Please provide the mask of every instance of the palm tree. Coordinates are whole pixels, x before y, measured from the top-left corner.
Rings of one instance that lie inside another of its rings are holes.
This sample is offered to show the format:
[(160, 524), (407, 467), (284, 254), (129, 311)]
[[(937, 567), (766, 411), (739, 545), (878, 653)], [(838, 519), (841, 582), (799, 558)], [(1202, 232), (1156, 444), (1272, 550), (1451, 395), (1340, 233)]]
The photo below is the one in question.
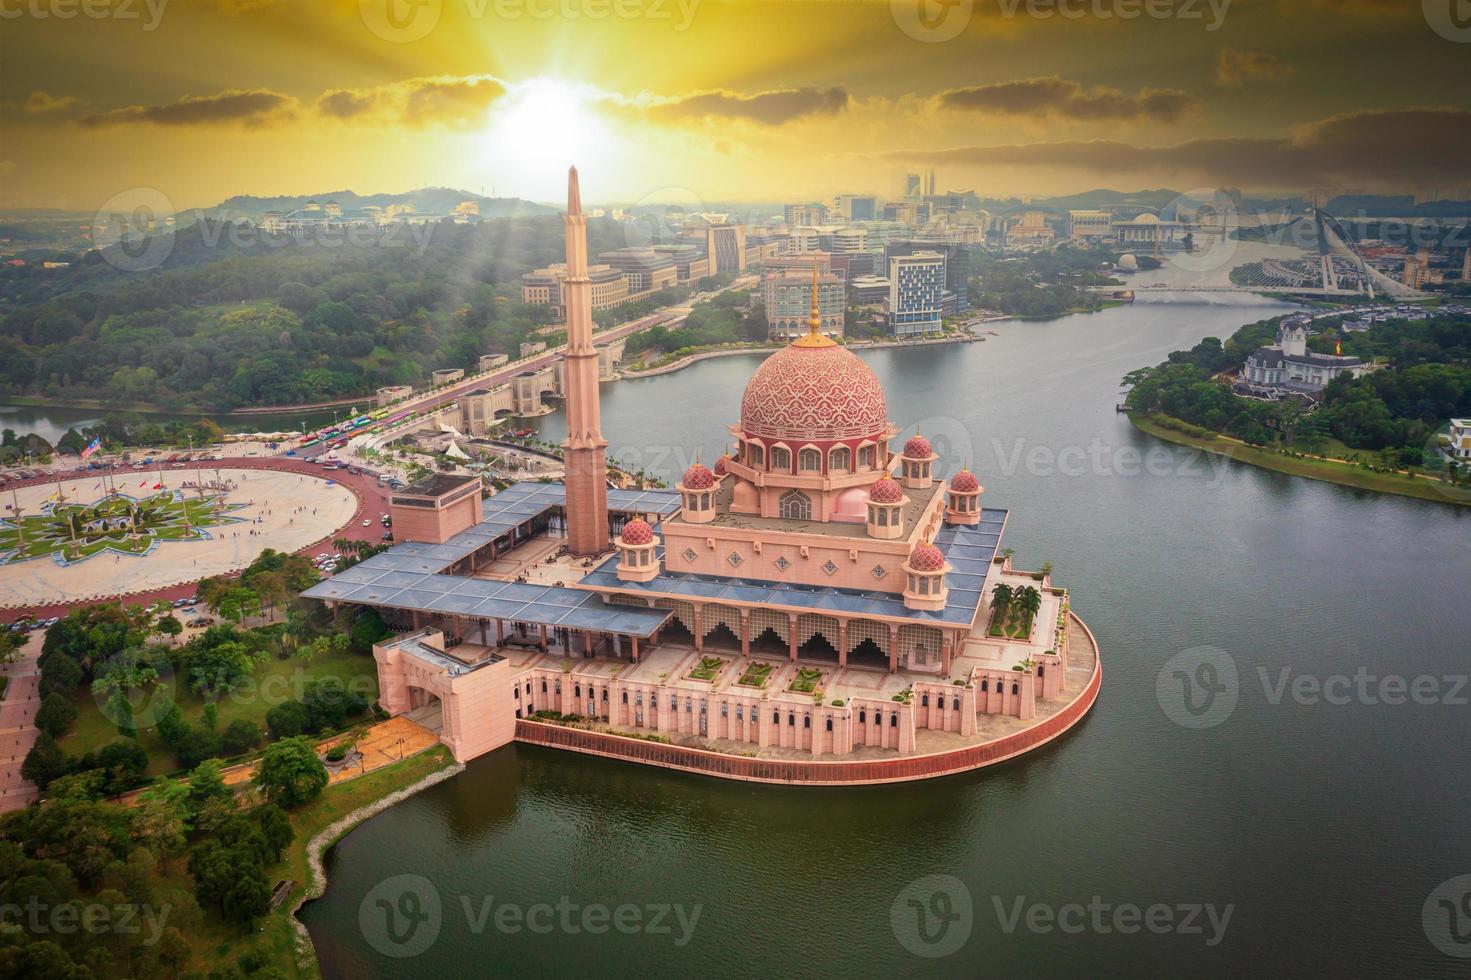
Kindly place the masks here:
[(998, 583), (993, 590), (993, 608), (999, 613), (1004, 613), (1010, 605), (1015, 596), (1013, 588), (1005, 583)]
[(1039, 611), (1041, 603), (1041, 593), (1034, 587), (1029, 585), (1022, 588), (1017, 594), (1020, 607), (1030, 619)]

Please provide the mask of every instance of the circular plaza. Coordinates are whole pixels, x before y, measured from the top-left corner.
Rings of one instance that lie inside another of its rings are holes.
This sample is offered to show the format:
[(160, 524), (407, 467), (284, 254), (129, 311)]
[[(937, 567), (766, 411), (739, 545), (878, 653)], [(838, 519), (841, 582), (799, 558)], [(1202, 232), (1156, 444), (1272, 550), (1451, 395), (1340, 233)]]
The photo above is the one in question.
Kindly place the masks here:
[(108, 478), (94, 472), (65, 474), (60, 482), (42, 482), (5, 491), (0, 520), (0, 607), (38, 607), (150, 592), (242, 569), (267, 548), (290, 553), (324, 539), (353, 520), (359, 508), (358, 496), (347, 487), (324, 478), (293, 471), (256, 467), (209, 469), (121, 469)]

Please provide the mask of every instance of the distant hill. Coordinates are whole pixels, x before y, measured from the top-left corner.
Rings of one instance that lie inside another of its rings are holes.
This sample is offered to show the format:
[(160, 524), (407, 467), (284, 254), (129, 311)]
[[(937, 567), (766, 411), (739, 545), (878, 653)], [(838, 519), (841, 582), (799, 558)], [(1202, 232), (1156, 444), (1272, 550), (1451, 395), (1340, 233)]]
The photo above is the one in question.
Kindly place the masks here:
[(248, 218), (257, 222), (269, 211), (288, 211), (301, 208), (310, 202), (321, 204), (334, 202), (347, 211), (369, 206), (384, 207), (407, 204), (419, 211), (444, 213), (450, 211), (463, 201), (475, 201), (479, 206), (481, 219), (516, 217), (556, 213), (553, 208), (516, 198), (491, 198), (452, 188), (428, 187), (395, 194), (385, 193), (361, 195), (351, 190), (337, 190), (310, 194), (266, 197), (240, 195), (229, 198), (212, 208), (194, 210), (193, 214), (213, 217)]

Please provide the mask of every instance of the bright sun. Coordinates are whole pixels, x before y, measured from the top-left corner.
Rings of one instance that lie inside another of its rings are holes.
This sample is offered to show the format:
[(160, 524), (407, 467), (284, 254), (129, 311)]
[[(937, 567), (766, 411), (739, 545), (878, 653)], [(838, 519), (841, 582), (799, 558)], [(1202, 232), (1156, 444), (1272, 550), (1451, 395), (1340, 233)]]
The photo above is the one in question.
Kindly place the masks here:
[(517, 84), (493, 110), (480, 144), (495, 172), (495, 182), (534, 189), (540, 196), (565, 186), (565, 167), (579, 162), (605, 158), (612, 146), (607, 124), (593, 106), (594, 89), (557, 79), (541, 78)]

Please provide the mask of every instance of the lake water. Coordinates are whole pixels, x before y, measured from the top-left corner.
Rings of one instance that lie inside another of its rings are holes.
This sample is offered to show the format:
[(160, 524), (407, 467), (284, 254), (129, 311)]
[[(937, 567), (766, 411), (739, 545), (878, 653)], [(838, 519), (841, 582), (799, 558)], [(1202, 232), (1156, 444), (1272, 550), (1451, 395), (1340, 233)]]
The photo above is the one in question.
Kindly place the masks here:
[[(1043, 750), (997, 768), (931, 782), (870, 788), (800, 789), (735, 783), (513, 745), (365, 823), (335, 848), (328, 894), (302, 911), (329, 977), (824, 975), (1113, 975), (1367, 974), (1465, 977), (1468, 964), (1439, 952), (1458, 922), (1431, 892), (1471, 869), (1471, 709), (1458, 682), (1471, 668), (1471, 510), (1314, 483), (1208, 458), (1140, 435), (1115, 410), (1124, 373), (1287, 307), (1230, 295), (1208, 303), (1145, 297), (1132, 306), (1047, 322), (999, 324), (985, 343), (864, 354), (887, 390), (890, 417), (933, 438), (949, 464), (971, 459), (989, 506), (1011, 508), (1005, 540), (1022, 568), (1050, 561), (1101, 644), (1106, 676), (1098, 706), (1076, 730)], [(707, 463), (726, 445), (755, 357), (710, 360), (671, 375), (603, 386), (603, 418), (612, 453), (673, 481), (698, 447)], [(672, 914), (630, 935), (606, 927), (591, 906), (634, 906), (646, 926), (663, 905), (700, 913), (688, 938)], [(431, 940), (416, 957), (382, 938), (385, 907)], [(1183, 711), (1177, 670), (1220, 695), (1200, 717)], [(426, 879), (439, 908), (403, 903), (402, 874)], [(1394, 703), (1397, 681), (1419, 679), (1422, 703)], [(561, 438), (565, 421), (559, 414), (538, 421), (545, 437)], [(1131, 907), (1148, 911), (1162, 933), (1140, 928)]]

